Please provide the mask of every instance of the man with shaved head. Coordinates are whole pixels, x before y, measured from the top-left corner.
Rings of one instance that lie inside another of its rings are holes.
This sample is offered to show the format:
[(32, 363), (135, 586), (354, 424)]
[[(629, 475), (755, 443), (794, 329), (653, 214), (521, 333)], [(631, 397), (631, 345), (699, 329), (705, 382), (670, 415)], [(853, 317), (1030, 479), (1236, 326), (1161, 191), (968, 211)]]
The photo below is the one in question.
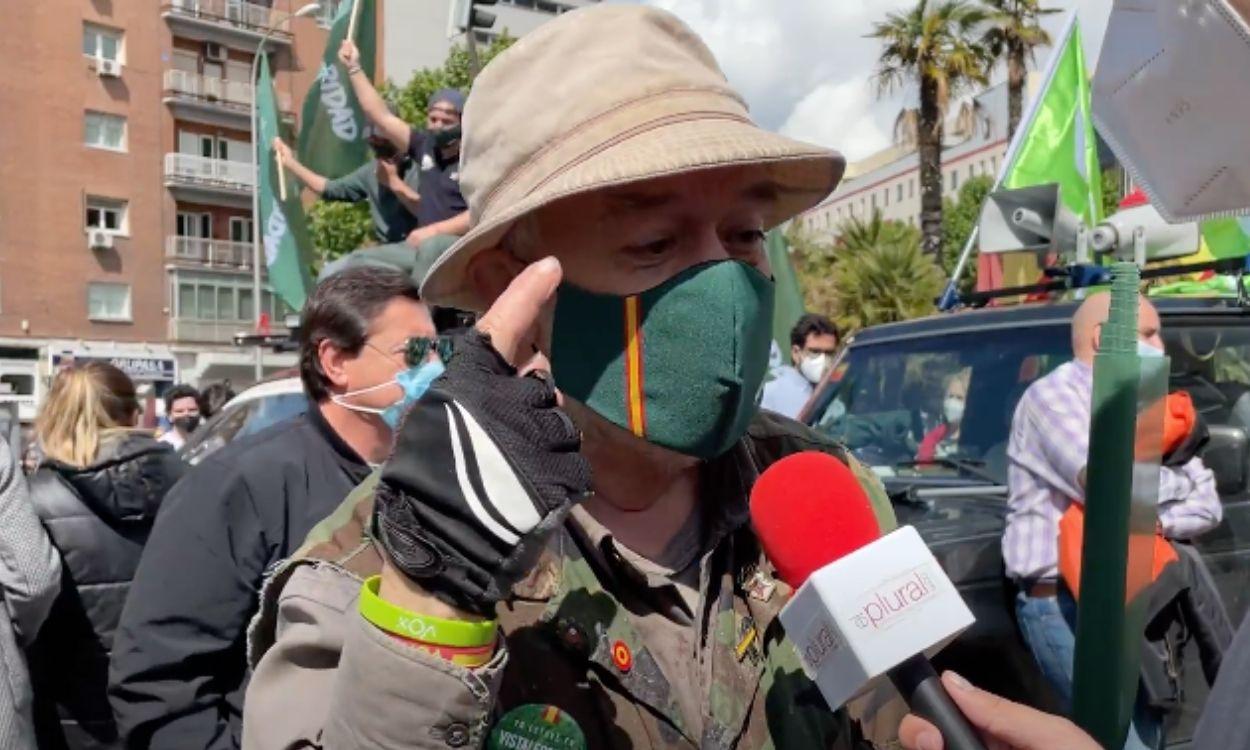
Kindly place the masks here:
[[(1110, 294), (1098, 294), (1087, 299), (1074, 314), (1072, 329), (1073, 359), (1031, 385), (1020, 400), (1014, 415), (1008, 450), (1009, 510), (1002, 548), (1007, 575), (1017, 584), (1016, 611), (1021, 630), (1041, 669), (1070, 712), (1075, 644), (1074, 629), (1077, 604), (1058, 574), (1059, 520), (1072, 503), (1085, 503), (1085, 466), (1088, 454), (1094, 357), (1100, 348), (1102, 329), (1109, 315)], [(1168, 538), (1191, 539), (1219, 525), (1223, 514), (1212, 474), (1196, 456), (1178, 466), (1161, 466), (1158, 511), (1161, 530)], [(1158, 311), (1143, 297), (1138, 317), (1138, 352), (1143, 358), (1164, 356)], [(1159, 717), (1148, 712), (1140, 700), (1126, 747), (1137, 748), (1158, 747)]]

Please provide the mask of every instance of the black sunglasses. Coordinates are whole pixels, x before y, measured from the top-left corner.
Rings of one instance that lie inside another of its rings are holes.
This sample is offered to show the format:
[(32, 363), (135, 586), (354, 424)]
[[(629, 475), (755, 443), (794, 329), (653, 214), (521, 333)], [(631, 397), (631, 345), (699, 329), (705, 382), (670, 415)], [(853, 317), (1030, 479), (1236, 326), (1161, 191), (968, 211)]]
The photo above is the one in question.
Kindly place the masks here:
[(435, 337), (412, 337), (406, 341), (404, 354), (406, 364), (411, 367), (416, 367), (425, 363), (431, 351), (435, 351), (444, 363), (449, 361), (454, 351), (454, 342), (451, 336), (437, 336)]

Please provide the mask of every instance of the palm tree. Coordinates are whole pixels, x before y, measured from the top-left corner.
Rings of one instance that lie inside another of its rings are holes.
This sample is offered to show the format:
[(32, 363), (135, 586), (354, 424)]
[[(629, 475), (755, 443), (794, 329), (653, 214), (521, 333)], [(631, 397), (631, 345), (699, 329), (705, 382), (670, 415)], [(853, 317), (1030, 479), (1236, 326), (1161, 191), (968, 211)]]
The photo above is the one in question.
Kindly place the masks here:
[(935, 258), (942, 245), (942, 174), (941, 167), (944, 117), (951, 98), (972, 84), (986, 85), (986, 55), (975, 36), (987, 16), (983, 10), (963, 0), (919, 0), (910, 11), (888, 14), (884, 21), (876, 23), (870, 37), (880, 39), (884, 45), (874, 77), (879, 93), (891, 92), (909, 81), (919, 85), (918, 143), (921, 191), (921, 219), (924, 252)]
[(1026, 60), (1035, 62), (1035, 50), (1052, 44), (1051, 36), (1039, 23), (1043, 16), (1061, 12), (1056, 8), (1041, 7), (1039, 0), (981, 0), (986, 17), (987, 28), (980, 42), (990, 57), (988, 62), (991, 66), (1002, 60), (1006, 60), (1008, 79), (1008, 138), (1013, 136), (1021, 121), (1025, 79), (1027, 73)]
[(895, 221), (883, 221), (878, 211), (869, 219), (852, 218), (839, 227), (839, 238), (833, 254), (835, 258), (828, 280), (828, 294), (832, 316), (842, 329), (850, 332), (873, 325), (909, 319), (931, 313), (943, 285), (941, 270), (920, 250), (920, 235), (914, 227)]

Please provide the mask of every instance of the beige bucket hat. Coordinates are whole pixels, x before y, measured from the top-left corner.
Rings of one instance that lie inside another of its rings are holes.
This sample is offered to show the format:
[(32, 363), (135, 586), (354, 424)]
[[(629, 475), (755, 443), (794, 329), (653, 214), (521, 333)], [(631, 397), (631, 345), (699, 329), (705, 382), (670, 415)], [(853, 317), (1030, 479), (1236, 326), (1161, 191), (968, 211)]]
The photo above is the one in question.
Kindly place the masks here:
[(779, 187), (779, 199), (766, 223), (770, 228), (817, 204), (837, 186), (846, 163), (837, 152), (791, 140), (759, 128), (750, 120), (745, 102), (730, 87), (711, 53), (695, 33), (671, 13), (652, 8), (628, 5), (598, 5), (565, 13), (528, 34), (495, 59), (478, 75), (464, 110), (459, 183), (470, 209), (471, 229), (434, 264), (422, 284), (422, 295), (435, 304), (482, 311), (488, 301), (477, 299), (465, 276), (471, 257), (498, 244), (518, 219), (564, 197), (647, 179), (726, 166), (759, 165)]

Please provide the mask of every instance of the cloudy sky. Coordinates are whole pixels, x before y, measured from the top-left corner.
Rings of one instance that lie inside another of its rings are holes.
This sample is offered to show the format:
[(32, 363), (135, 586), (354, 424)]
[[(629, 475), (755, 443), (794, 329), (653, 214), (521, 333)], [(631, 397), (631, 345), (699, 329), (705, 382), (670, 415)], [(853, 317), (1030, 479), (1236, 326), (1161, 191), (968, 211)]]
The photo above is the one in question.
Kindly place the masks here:
[[(854, 161), (887, 146), (893, 121), (905, 100), (901, 94), (880, 101), (868, 81), (880, 46), (876, 40), (863, 38), (885, 13), (912, 5), (915, 0), (635, 0), (670, 10), (690, 24), (709, 44), (733, 84), (744, 94), (758, 123), (791, 136), (837, 148)], [(1044, 4), (1068, 11), (1077, 10), (1089, 60), (1094, 63), (1112, 0), (1049, 0)], [(1056, 14), (1047, 20), (1054, 34), (1061, 28), (1067, 14)], [(1045, 65), (1045, 53), (1040, 54), (1039, 64)]]

